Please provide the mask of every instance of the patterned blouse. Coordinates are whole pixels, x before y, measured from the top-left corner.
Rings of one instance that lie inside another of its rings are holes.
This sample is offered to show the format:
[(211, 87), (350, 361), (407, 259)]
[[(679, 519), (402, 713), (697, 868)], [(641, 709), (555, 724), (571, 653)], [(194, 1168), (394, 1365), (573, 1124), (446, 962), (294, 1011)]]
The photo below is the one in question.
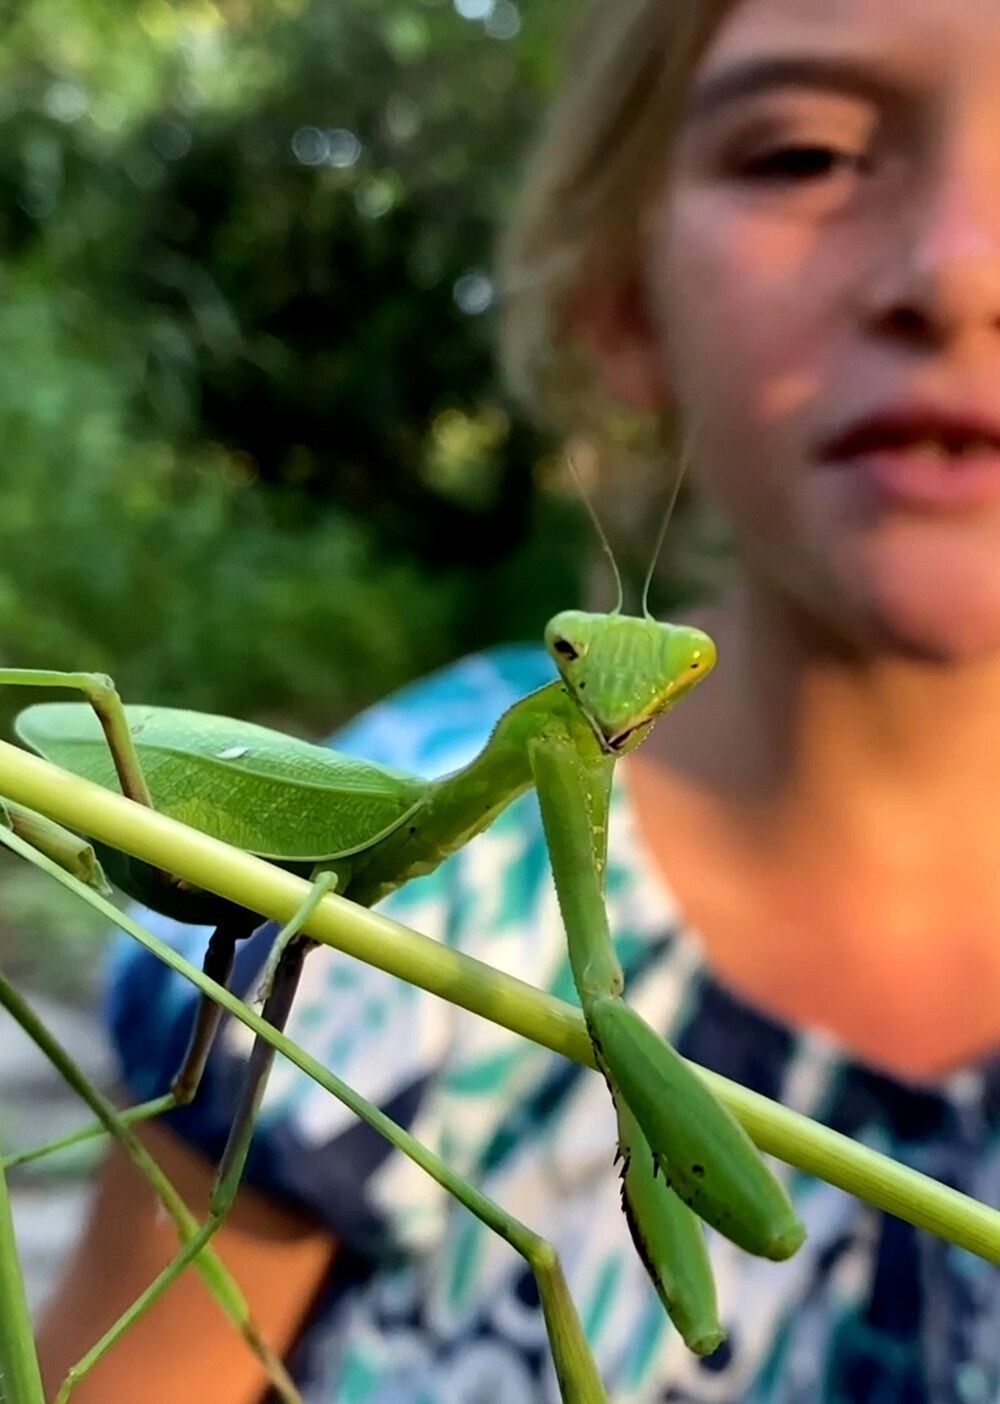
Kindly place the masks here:
[[(615, 1404), (976, 1404), (1000, 1400), (1000, 1271), (818, 1181), (779, 1166), (809, 1232), (805, 1245), (789, 1263), (751, 1258), (709, 1232), (726, 1342), (709, 1358), (687, 1353), (644, 1275), (620, 1212), (612, 1105), (600, 1077), (327, 947), (310, 954), (289, 1035), (556, 1246), (610, 1397)], [(342, 1245), (290, 1364), (309, 1404), (558, 1404), (557, 1391), (533, 1280), (521, 1259), (325, 1092), (278, 1058), (271, 1077), (247, 1173), (257, 1188), (322, 1220)], [(707, 970), (698, 941), (645, 853), (620, 782), (612, 806), (607, 899), (631, 1002), (688, 1057), (991, 1204), (1000, 1204), (1000, 1056), (933, 1085), (902, 1082), (864, 1067), (825, 1037), (784, 1026), (733, 996)], [(382, 911), (420, 931), (568, 1000), (574, 995), (535, 796), (529, 793), (460, 854), (383, 902)], [(507, 704), (554, 677), (548, 658), (536, 647), (513, 646), (465, 659), (370, 709), (335, 738), (338, 748), (429, 776), (446, 773), (474, 754)], [(124, 937), (111, 956), (107, 1014), (128, 1085), (138, 1100), (164, 1091), (185, 1046), (195, 991)], [(217, 1159), (250, 1042), (242, 1024), (227, 1020), (196, 1104), (172, 1115), (176, 1129)], [(249, 991), (275, 931), (269, 925), (242, 947), (234, 979), (238, 993)], [(208, 932), (144, 914), (149, 925), (199, 963)]]

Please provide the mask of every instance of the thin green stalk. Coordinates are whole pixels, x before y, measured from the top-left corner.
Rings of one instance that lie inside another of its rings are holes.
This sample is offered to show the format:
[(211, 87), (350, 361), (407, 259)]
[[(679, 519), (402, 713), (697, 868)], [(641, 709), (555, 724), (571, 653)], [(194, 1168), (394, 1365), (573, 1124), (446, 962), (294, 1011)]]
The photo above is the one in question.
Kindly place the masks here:
[[(25, 1166), (43, 1158), (48, 1158), (62, 1151), (74, 1148), (91, 1139), (102, 1138), (115, 1134), (99, 1121), (91, 1126), (72, 1132), (38, 1146), (14, 1153), (3, 1160), (3, 1168), (8, 1171)], [(171, 1093), (160, 1098), (119, 1113), (117, 1119), (120, 1125), (127, 1128), (175, 1109), (177, 1102)]]
[[(760, 1149), (1000, 1266), (1000, 1212), (981, 1203), (694, 1063), (690, 1064), (743, 1124)], [(463, 956), (458, 963), (476, 968), (469, 989), (454, 988), (456, 954), (387, 919), (327, 894), (307, 926), (309, 934), (419, 985), (585, 1066), (596, 1067), (581, 1011)], [(204, 975), (164, 942), (0, 826), (0, 842), (43, 869), (90, 904), (269, 1043), (326, 1090), (339, 1097), (342, 1085), (321, 1065), (222, 986)], [(254, 877), (254, 909), (286, 921), (308, 892), (307, 884), (242, 853), (205, 839), (212, 854), (233, 855), (240, 869), (249, 868)], [(414, 943), (421, 952), (419, 979), (394, 966), (377, 943), (382, 931), (391, 936), (394, 957)], [(217, 892), (224, 892), (205, 863), (172, 869), (186, 879)], [(157, 864), (161, 859), (126, 830), (122, 848)], [(95, 786), (87, 786), (130, 814), (148, 812)], [(52, 816), (102, 839), (103, 835), (66, 810)], [(3, 751), (15, 749), (0, 744), (0, 792), (6, 787)], [(203, 837), (186, 829), (186, 853), (197, 846)], [(437, 955), (444, 972), (437, 975), (426, 945)], [(299, 896), (288, 912), (288, 882)], [(15, 798), (31, 803), (22, 790)], [(172, 828), (183, 827), (152, 815)], [(238, 900), (233, 888), (222, 894)]]
[(45, 1404), (45, 1398), (16, 1237), (6, 1177), (0, 1159), (0, 1404)]

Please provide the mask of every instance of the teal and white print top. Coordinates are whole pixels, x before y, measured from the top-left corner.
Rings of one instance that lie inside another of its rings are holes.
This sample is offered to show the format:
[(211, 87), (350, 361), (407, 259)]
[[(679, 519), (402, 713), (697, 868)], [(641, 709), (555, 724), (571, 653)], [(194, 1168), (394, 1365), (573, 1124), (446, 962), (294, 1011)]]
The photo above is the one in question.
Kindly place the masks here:
[[(1000, 1400), (1000, 1272), (817, 1181), (780, 1167), (809, 1231), (805, 1247), (787, 1264), (754, 1259), (708, 1233), (727, 1342), (706, 1360), (687, 1354), (645, 1277), (620, 1211), (613, 1111), (600, 1077), (327, 947), (311, 953), (288, 1029), (292, 1038), (556, 1246), (613, 1404), (979, 1404)], [(278, 1058), (270, 1081), (248, 1170), (255, 1186), (320, 1218), (341, 1243), (332, 1277), (290, 1364), (309, 1404), (556, 1404), (558, 1396), (533, 1281), (521, 1259), (327, 1094)], [(612, 807), (607, 902), (632, 1004), (687, 1056), (987, 1201), (1000, 1203), (1000, 1060), (988, 1061), (937, 1085), (903, 1084), (852, 1061), (821, 1037), (788, 1029), (735, 998), (705, 968), (700, 947), (642, 847), (620, 784)], [(568, 1000), (575, 999), (536, 799), (529, 793), (438, 871), (391, 896), (380, 909), (411, 927)], [(337, 747), (430, 777), (453, 770), (475, 753), (508, 703), (554, 677), (547, 656), (535, 647), (510, 647), (464, 660), (372, 708), (335, 738)], [(113, 950), (107, 1008), (126, 1079), (137, 1100), (164, 1091), (183, 1051), (194, 1003), (192, 988), (124, 937)], [(246, 1029), (227, 1021), (196, 1104), (171, 1118), (180, 1132), (218, 1158), (249, 1048)], [(149, 925), (199, 963), (209, 932), (146, 915)], [(248, 991), (275, 934), (269, 925), (240, 950), (234, 985)]]

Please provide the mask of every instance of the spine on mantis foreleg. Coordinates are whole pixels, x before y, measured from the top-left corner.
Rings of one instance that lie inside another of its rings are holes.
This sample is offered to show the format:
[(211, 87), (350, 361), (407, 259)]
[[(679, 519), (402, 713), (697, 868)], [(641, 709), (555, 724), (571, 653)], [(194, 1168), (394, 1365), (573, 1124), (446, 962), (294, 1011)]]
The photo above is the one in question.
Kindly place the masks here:
[(619, 1152), (622, 1162), (622, 1205), (633, 1241), (650, 1278), (670, 1318), (689, 1350), (700, 1355), (712, 1354), (727, 1337), (718, 1317), (716, 1290), (702, 1225), (697, 1215), (671, 1190), (663, 1174), (659, 1174), (648, 1144), (633, 1114), (619, 1094), (614, 1095), (619, 1131)]
[(667, 1183), (704, 1220), (747, 1252), (775, 1260), (788, 1259), (803, 1243), (806, 1232), (787, 1195), (740, 1124), (680, 1055), (633, 1010), (615, 996), (592, 1000), (585, 1012), (598, 1060), (610, 1081), (618, 1088), (639, 1123)]

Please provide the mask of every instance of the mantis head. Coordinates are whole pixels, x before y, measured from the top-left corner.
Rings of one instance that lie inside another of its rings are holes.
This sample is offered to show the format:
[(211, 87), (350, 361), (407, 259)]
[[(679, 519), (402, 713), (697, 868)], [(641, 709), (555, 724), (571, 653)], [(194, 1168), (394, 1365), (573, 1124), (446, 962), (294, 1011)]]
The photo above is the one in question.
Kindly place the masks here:
[(565, 683), (607, 752), (620, 755), (635, 748), (645, 737), (656, 720), (710, 673), (718, 657), (711, 637), (693, 627), (659, 622), (649, 617), (597, 614), (571, 610), (559, 613), (546, 625), (545, 644)]

